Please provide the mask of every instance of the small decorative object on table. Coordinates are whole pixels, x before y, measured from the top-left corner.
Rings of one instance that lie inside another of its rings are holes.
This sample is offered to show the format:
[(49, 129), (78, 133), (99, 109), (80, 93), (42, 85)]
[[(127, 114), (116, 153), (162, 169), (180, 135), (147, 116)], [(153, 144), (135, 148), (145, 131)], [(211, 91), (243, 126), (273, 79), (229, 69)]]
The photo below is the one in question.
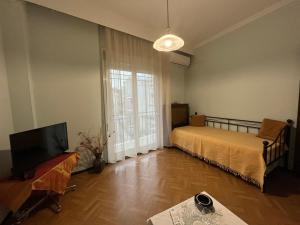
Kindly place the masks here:
[(200, 210), (200, 212), (204, 214), (214, 212), (213, 201), (209, 196), (204, 194), (199, 193), (194, 196), (194, 199), (196, 207)]
[(81, 150), (87, 150), (91, 152), (95, 157), (93, 164), (93, 168), (95, 173), (99, 173), (103, 170), (105, 166), (105, 162), (102, 158), (102, 155), (104, 151), (105, 147), (107, 143), (107, 139), (104, 139), (102, 133), (100, 129), (100, 133), (99, 133), (95, 136), (90, 136), (89, 133), (79, 132), (78, 134), (81, 140), (80, 144), (77, 148), (76, 150), (78, 151)]

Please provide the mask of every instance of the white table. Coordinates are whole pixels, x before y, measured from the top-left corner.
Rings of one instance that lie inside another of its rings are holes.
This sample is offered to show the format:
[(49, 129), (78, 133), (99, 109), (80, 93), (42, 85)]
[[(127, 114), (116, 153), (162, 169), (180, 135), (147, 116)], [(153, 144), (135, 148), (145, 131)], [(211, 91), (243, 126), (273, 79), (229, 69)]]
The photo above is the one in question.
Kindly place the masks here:
[[(148, 219), (147, 222), (149, 225), (201, 225), (207, 224), (218, 225), (247, 225), (246, 223), (234, 214), (206, 192), (201, 192), (211, 197), (215, 209), (215, 213), (211, 214), (202, 215), (194, 204), (194, 197), (192, 197), (183, 202)], [(198, 216), (199, 220), (198, 219), (192, 223), (186, 222), (188, 224), (184, 224), (185, 221), (191, 221), (186, 219), (185, 220), (178, 218), (182, 218), (180, 213), (188, 209), (189, 213), (194, 213), (192, 214)]]

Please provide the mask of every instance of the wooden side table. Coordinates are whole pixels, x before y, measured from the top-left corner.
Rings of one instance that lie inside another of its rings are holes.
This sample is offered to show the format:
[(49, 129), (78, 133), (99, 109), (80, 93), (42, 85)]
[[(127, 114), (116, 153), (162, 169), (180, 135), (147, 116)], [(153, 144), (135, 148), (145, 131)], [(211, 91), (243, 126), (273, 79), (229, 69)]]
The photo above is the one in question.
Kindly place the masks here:
[[(246, 223), (234, 214), (206, 192), (201, 192), (209, 196), (210, 196), (213, 201), (214, 208), (216, 213), (204, 214), (202, 215), (194, 204), (194, 197), (192, 197), (183, 202), (152, 217), (148, 219), (147, 223), (150, 225), (171, 225), (194, 224), (211, 224), (234, 225), (247, 225)], [(202, 219), (206, 222), (198, 223), (196, 222)]]
[[(36, 168), (35, 175), (32, 179), (23, 181), (17, 180), (13, 180), (9, 179), (0, 181), (0, 203), (11, 211), (17, 221), (21, 221), (25, 218), (36, 208), (41, 204), (47, 200), (51, 199), (55, 206), (54, 211), (59, 212), (61, 208), (60, 204), (54, 196), (58, 194), (64, 194), (66, 190), (68, 191), (67, 185), (70, 179), (72, 170), (76, 165), (79, 158), (79, 153), (66, 153), (47, 161), (41, 164)], [(29, 208), (20, 210), (22, 206), (31, 195), (34, 191), (45, 191), (45, 195), (36, 202)], [(70, 190), (74, 190), (75, 186), (71, 186)]]

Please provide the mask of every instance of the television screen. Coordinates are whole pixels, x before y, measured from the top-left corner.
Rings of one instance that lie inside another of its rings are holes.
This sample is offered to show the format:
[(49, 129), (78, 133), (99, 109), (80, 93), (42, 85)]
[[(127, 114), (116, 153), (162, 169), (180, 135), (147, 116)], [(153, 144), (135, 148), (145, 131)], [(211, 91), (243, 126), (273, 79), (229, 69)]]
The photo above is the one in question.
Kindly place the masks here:
[(12, 171), (14, 176), (19, 177), (23, 177), (25, 173), (29, 171), (34, 169), (39, 164), (61, 154), (68, 149), (67, 127), (67, 123), (61, 123), (45, 127), (22, 132), (13, 134), (10, 135), (11, 154), (12, 156), (13, 167)]

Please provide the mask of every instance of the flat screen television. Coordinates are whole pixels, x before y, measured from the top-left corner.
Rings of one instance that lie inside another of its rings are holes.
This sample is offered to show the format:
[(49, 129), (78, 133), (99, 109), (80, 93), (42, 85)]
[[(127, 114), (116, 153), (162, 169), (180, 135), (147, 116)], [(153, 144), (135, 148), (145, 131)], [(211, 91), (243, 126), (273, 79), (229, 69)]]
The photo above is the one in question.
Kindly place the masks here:
[(25, 178), (30, 178), (25, 174), (32, 174), (36, 166), (63, 153), (68, 149), (67, 123), (61, 123), (45, 127), (35, 129), (13, 134), (10, 135), (10, 144), (11, 148), (12, 162), (13, 166), (12, 171), (14, 177)]

